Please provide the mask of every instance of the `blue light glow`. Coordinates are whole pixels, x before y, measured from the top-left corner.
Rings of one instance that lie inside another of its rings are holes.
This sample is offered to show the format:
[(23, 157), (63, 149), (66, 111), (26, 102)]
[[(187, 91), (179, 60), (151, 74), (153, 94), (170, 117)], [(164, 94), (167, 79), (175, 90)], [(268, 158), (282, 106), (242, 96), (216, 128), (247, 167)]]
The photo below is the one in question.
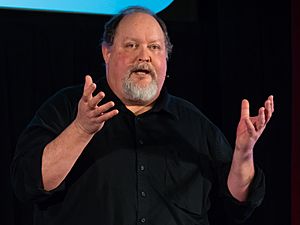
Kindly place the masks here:
[(0, 8), (16, 9), (37, 10), (42, 10), (62, 12), (84, 13), (97, 14), (109, 14), (109, 15), (118, 13), (122, 9), (129, 6), (137, 5), (145, 7), (151, 10), (156, 13), (163, 10), (173, 2), (173, 0), (111, 0), (26, 0), (0, 0)]

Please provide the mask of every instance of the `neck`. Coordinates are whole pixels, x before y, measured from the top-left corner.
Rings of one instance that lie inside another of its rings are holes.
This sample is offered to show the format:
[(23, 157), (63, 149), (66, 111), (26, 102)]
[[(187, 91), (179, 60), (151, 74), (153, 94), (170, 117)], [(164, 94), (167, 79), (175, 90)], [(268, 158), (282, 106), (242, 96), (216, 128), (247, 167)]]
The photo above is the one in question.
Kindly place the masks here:
[(137, 116), (146, 112), (150, 110), (150, 108), (151, 110), (154, 104), (154, 102), (150, 103), (152, 104), (144, 105), (125, 105), (128, 110), (129, 110)]

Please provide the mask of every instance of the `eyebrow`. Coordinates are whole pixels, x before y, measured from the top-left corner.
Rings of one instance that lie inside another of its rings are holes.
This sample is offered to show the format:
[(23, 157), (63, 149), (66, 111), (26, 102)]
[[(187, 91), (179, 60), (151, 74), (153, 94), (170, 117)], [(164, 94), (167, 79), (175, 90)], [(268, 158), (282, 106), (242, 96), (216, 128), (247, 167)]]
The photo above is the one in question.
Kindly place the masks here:
[[(130, 37), (126, 37), (122, 40), (125, 41), (132, 41), (139, 42), (140, 40), (136, 38)], [(157, 40), (153, 40), (148, 43), (163, 42), (165, 41), (161, 39), (160, 39), (155, 39)]]

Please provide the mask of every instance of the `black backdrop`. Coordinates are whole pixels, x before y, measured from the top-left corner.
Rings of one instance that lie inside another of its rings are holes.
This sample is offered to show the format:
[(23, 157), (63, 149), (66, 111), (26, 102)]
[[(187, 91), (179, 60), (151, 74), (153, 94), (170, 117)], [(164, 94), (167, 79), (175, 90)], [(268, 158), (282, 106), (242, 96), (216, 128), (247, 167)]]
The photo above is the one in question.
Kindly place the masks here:
[[(169, 63), (167, 85), (170, 92), (188, 99), (201, 109), (225, 134), (232, 145), (234, 144), (235, 130), (239, 117), (241, 100), (247, 97), (250, 101), (252, 114), (256, 113), (269, 94), (274, 94), (276, 111), (268, 127), (256, 146), (255, 159), (266, 173), (267, 194), (262, 204), (246, 224), (263, 225), (261, 224), (284, 225), (290, 224), (290, 198), (291, 114), (291, 83), (290, 2), (286, 0), (261, 0), (251, 1), (229, 0), (215, 0), (205, 1), (189, 0), (176, 1), (159, 14), (167, 23), (174, 50)], [(0, 162), (1, 180), (0, 191), (2, 195), (0, 224), (17, 225), (31, 225), (31, 204), (20, 203), (14, 196), (10, 185), (9, 166), (17, 138), (42, 102), (62, 87), (83, 82), (85, 74), (90, 74), (95, 78), (104, 75), (104, 68), (99, 45), (104, 23), (108, 16), (52, 13), (7, 10), (1, 9), (0, 14), (0, 49), (1, 131), (1, 157)], [(218, 224), (225, 225), (223, 221)]]

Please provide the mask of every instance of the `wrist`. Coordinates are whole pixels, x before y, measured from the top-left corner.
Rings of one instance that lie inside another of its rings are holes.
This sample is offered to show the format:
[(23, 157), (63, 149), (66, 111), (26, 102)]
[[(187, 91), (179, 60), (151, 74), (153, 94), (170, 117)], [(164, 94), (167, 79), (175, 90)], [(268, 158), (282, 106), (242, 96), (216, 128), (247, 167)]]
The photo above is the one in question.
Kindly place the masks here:
[(246, 149), (241, 149), (236, 146), (234, 150), (234, 158), (240, 161), (246, 161), (250, 160), (253, 161), (253, 150), (252, 148), (245, 150)]
[(71, 125), (76, 133), (80, 136), (83, 137), (89, 138), (93, 137), (94, 134), (89, 132), (85, 129), (84, 128), (79, 122), (75, 119), (72, 123)]

